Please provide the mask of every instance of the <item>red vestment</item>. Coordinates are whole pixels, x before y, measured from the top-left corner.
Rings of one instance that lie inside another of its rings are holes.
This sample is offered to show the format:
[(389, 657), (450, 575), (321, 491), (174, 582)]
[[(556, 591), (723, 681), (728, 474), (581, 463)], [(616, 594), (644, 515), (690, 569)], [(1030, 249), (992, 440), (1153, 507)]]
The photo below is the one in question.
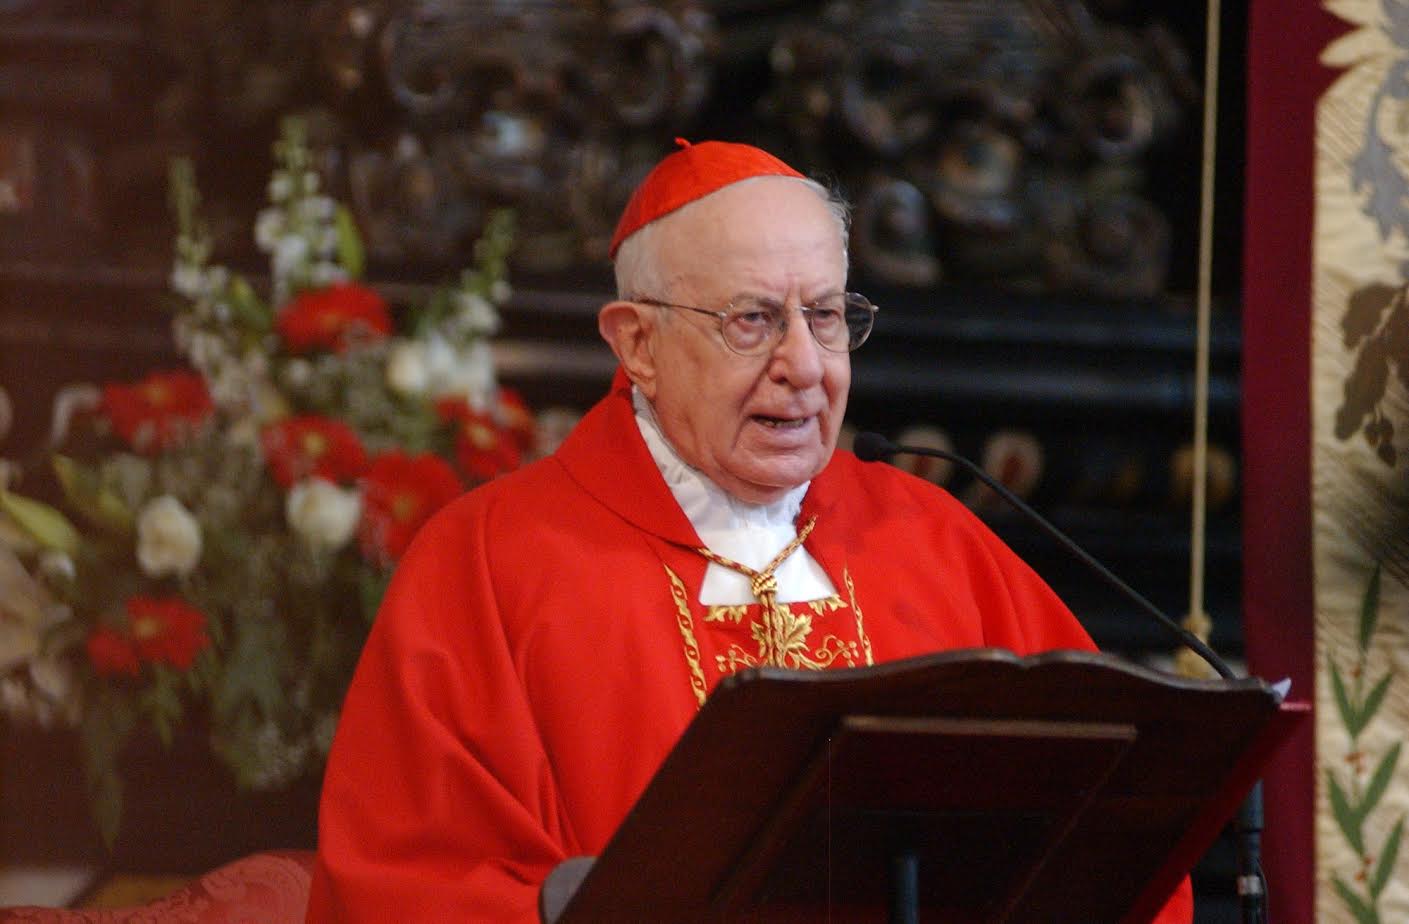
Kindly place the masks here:
[[(817, 519), (805, 546), (838, 590), (832, 600), (789, 605), (786, 639), (759, 622), (759, 607), (711, 608), (697, 602), (707, 563), (694, 530), (664, 482), (635, 424), (628, 383), (619, 375), (611, 394), (591, 410), (553, 456), (476, 489), (443, 510), (421, 530), (398, 568), (348, 694), (328, 764), (320, 818), (319, 852), (308, 922), (535, 922), (538, 884), (565, 857), (598, 854), (699, 707), (705, 693), (730, 671), (760, 661), (810, 667), (884, 661), (945, 649), (999, 646), (1020, 653), (1094, 647), (1055, 593), (969, 511), (941, 489), (887, 465), (866, 465), (842, 450), (810, 484), (798, 522)], [(1187, 879), (1159, 920), (1189, 921), (1193, 906)]]

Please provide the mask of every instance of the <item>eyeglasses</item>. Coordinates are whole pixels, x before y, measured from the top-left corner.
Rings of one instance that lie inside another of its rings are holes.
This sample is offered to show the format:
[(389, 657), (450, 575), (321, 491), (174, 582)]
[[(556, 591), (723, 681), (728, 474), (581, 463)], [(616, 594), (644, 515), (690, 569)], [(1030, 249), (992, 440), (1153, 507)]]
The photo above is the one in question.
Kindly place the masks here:
[[(771, 351), (786, 333), (791, 314), (783, 304), (751, 296), (741, 296), (732, 300), (725, 310), (715, 311), (648, 298), (633, 298), (635, 302), (662, 308), (685, 310), (717, 318), (722, 338), (730, 350), (743, 356), (757, 356)], [(816, 342), (829, 352), (844, 353), (853, 351), (862, 345), (871, 333), (878, 308), (861, 295), (848, 292), (826, 296), (809, 305), (799, 307)]]

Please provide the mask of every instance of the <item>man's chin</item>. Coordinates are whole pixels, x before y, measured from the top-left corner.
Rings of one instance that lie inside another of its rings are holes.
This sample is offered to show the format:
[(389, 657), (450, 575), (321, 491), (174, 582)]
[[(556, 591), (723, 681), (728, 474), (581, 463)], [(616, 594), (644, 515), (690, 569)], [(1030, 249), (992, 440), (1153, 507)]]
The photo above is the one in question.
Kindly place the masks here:
[(790, 491), (812, 479), (825, 466), (826, 458), (819, 458), (815, 455), (809, 460), (790, 460), (785, 464), (754, 467), (723, 480), (720, 486), (740, 500), (754, 504), (770, 503), (780, 499)]

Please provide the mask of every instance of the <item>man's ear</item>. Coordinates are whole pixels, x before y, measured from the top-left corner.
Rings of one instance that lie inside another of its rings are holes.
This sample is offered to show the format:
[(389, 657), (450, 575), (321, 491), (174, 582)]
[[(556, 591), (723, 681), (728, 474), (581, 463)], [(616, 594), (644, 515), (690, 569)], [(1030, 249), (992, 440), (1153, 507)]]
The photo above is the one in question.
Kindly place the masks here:
[(647, 399), (654, 398), (657, 371), (654, 354), (654, 339), (656, 319), (654, 310), (637, 303), (622, 301), (613, 301), (602, 307), (598, 315), (598, 328), (601, 335), (610, 346), (628, 377), (640, 388)]

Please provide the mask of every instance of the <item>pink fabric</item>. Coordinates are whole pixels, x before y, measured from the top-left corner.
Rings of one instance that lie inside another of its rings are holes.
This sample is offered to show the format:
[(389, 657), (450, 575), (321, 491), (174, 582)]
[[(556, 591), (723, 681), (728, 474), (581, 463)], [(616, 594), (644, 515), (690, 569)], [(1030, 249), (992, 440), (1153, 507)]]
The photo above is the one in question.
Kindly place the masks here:
[(88, 911), (30, 907), (0, 909), (0, 924), (169, 924), (300, 924), (303, 920), (308, 899), (314, 855), (312, 851), (268, 851), (244, 857), (203, 875), (200, 879), (159, 900), (132, 908)]

